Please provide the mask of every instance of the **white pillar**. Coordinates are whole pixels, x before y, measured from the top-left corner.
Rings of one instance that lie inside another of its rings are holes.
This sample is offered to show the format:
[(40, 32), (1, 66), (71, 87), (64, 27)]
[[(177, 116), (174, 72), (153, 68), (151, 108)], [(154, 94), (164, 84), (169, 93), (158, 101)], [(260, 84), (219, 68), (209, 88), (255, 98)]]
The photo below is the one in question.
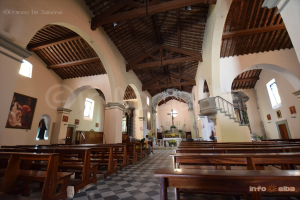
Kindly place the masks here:
[(270, 0), (265, 0), (262, 6), (262, 7), (266, 7), (271, 8), (278, 6), (278, 13), (280, 13), (286, 27), (288, 33), (291, 40), (297, 56), (298, 58), (299, 63), (300, 61), (300, 36), (299, 38), (300, 32), (300, 22), (299, 24), (300, 14), (299, 10), (300, 6), (300, 1), (298, 0), (276, 0), (278, 1)]
[(196, 138), (199, 137), (196, 132), (195, 127), (194, 129), (195, 125), (197, 128), (197, 124), (194, 123), (196, 122), (195, 119), (194, 113), (192, 108), (189, 108), (191, 109), (187, 109), (189, 110), (190, 118), (191, 130), (192, 138)]
[(0, 61), (1, 59), (0, 68), (0, 89), (1, 93), (0, 104), (0, 145), (4, 144), (8, 144), (10, 138), (5, 136), (5, 128), (13, 96), (19, 75), (20, 66), (24, 58), (30, 57), (31, 53), (25, 49), (15, 44), (6, 38), (0, 35)]
[(157, 138), (157, 131), (156, 120), (156, 116), (157, 112), (156, 111), (152, 111), (152, 125), (151, 132), (154, 133), (155, 133), (155, 137)]
[(122, 143), (122, 122), (123, 112), (125, 108), (122, 104), (118, 103), (109, 103), (105, 105), (104, 134), (104, 143)]
[(55, 144), (65, 144), (65, 140), (68, 126), (69, 122), (69, 117), (72, 110), (65, 108), (57, 108), (57, 114), (56, 123), (55, 134), (53, 137), (52, 143)]

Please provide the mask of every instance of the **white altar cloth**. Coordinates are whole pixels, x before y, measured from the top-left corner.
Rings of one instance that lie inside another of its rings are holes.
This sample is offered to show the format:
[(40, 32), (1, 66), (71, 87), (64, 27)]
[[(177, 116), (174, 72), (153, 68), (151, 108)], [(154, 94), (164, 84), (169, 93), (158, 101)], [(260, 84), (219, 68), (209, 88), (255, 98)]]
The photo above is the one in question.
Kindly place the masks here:
[[(182, 140), (182, 138), (163, 138), (163, 145), (165, 141), (172, 140), (176, 140), (177, 144), (178, 147)], [(168, 147), (169, 145), (168, 141), (167, 143), (166, 143)]]

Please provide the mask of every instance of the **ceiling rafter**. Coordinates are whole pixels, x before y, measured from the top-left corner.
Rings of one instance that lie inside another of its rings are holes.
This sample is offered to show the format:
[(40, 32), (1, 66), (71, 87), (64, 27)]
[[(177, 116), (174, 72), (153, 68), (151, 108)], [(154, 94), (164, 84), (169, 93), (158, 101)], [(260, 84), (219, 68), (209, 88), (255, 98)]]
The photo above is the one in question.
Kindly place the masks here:
[[(147, 11), (144, 7), (142, 8), (138, 8), (133, 10), (127, 11), (121, 13), (106, 15), (98, 15), (92, 18), (91, 27), (92, 31), (99, 27), (106, 24), (131, 19), (147, 16), (145, 15), (149, 14), (147, 15), (152, 15), (170, 10), (173, 10), (179, 8), (196, 4), (203, 3), (215, 4), (217, 0), (172, 0), (174, 1), (170, 1), (152, 5), (153, 4), (149, 4)], [(109, 11), (112, 13), (114, 12)]]
[(274, 25), (263, 27), (256, 28), (244, 30), (242, 30), (231, 32), (227, 32), (223, 33), (222, 38), (228, 38), (240, 36), (255, 34), (261, 33), (274, 31), (278, 30), (282, 30), (286, 29), (285, 25), (283, 24), (277, 24), (279, 25)]
[(67, 67), (72, 66), (84, 64), (100, 61), (99, 57), (95, 57), (93, 58), (89, 58), (76, 61), (68, 62), (63, 63), (54, 65), (50, 65), (46, 68), (50, 69), (54, 69)]
[(259, 80), (259, 77), (254, 77), (252, 78), (247, 78), (237, 79), (233, 81), (234, 83), (241, 82), (255, 81)]
[(51, 40), (44, 42), (32, 45), (28, 45), (27, 48), (28, 50), (33, 51), (55, 45), (71, 41), (79, 39), (83, 38), (82, 37), (76, 34), (77, 35), (73, 35), (60, 38)]

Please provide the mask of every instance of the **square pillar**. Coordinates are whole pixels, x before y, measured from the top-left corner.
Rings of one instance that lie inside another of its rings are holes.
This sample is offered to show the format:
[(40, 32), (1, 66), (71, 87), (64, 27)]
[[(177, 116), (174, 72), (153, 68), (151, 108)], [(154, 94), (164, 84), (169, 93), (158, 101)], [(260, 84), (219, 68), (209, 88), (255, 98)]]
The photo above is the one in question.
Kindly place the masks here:
[(66, 139), (67, 130), (69, 122), (69, 119), (70, 113), (72, 110), (64, 108), (57, 108), (57, 113), (56, 124), (55, 133), (53, 137), (52, 138), (52, 144), (65, 144), (65, 140), (63, 139)]
[(105, 110), (104, 129), (104, 143), (122, 143), (122, 122), (123, 112), (125, 109), (124, 105), (123, 105), (119, 103), (109, 103), (105, 105)]

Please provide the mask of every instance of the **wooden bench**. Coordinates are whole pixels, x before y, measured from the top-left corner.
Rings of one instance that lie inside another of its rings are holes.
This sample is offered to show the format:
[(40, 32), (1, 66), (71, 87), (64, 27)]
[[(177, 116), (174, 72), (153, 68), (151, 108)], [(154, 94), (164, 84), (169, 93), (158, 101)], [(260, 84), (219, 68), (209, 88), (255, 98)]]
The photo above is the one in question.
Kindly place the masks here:
[[(25, 153), (7, 152), (0, 152), (0, 157), (2, 160), (8, 158), (9, 160), (6, 168), (4, 174), (3, 180), (0, 188), (0, 192), (3, 193), (16, 194), (20, 193), (27, 195), (29, 194), (29, 186), (31, 182), (39, 182), (43, 184), (41, 195), (41, 199), (49, 199), (53, 200), (60, 199), (67, 199), (67, 188), (70, 178), (73, 173), (68, 173), (58, 172), (59, 154), (48, 153), (42, 154)], [(36, 161), (43, 161), (47, 162), (47, 165), (45, 171), (40, 171), (30, 170), (31, 164)], [(17, 190), (17, 185), (19, 180), (23, 180), (23, 186), (21, 190)]]
[[(155, 171), (154, 176), (160, 178), (160, 200), (168, 200), (167, 187), (175, 188), (175, 195), (176, 199), (180, 199), (180, 192), (184, 192), (185, 189), (198, 191), (196, 193), (205, 193), (207, 192), (216, 194), (221, 193), (225, 193), (244, 194), (244, 198), (248, 200), (250, 195), (253, 200), (260, 200), (262, 195), (266, 194), (269, 187), (275, 185), (277, 189), (271, 194), (285, 195), (288, 193), (289, 196), (295, 195), (299, 195), (298, 193), (294, 192), (279, 191), (279, 187), (289, 186), (295, 188), (295, 191), (300, 192), (300, 175), (299, 171), (287, 170), (280, 171), (276, 173), (270, 170), (255, 170), (251, 171), (243, 170), (236, 170), (232, 171), (228, 170), (208, 170), (186, 169), (159, 168)], [(265, 191), (256, 191), (259, 187), (267, 190)]]
[[(231, 165), (239, 165), (246, 166), (248, 170), (264, 169), (264, 166), (271, 165), (278, 165), (282, 167), (280, 168), (286, 170), (288, 169), (293, 170), (298, 168), (295, 166), (300, 164), (300, 153), (272, 153), (240, 154), (200, 154), (192, 153), (194, 154), (180, 153), (170, 154), (173, 159), (173, 166), (175, 169), (179, 169), (180, 165), (215, 165), (213, 166), (219, 165), (224, 166), (228, 169), (231, 169)], [(208, 168), (205, 166), (204, 169)], [(222, 167), (218, 169), (223, 169)]]
[[(91, 148), (83, 148), (61, 147), (44, 147), (42, 148), (29, 148), (26, 150), (30, 152), (47, 153), (59, 153), (59, 162), (58, 169), (59, 169), (65, 172), (75, 172), (75, 179), (71, 179), (69, 185), (73, 186), (76, 193), (78, 190), (91, 183), (97, 184), (97, 174), (98, 164), (94, 163), (91, 163), (91, 157), (90, 159), (91, 152)], [(45, 166), (45, 163), (36, 163), (35, 167), (41, 167)], [(69, 155), (73, 155), (77, 160), (73, 161), (67, 160), (70, 158)]]
[(4, 194), (0, 194), (0, 199), (3, 200), (38, 200), (37, 198), (33, 198), (20, 196), (14, 195)]

